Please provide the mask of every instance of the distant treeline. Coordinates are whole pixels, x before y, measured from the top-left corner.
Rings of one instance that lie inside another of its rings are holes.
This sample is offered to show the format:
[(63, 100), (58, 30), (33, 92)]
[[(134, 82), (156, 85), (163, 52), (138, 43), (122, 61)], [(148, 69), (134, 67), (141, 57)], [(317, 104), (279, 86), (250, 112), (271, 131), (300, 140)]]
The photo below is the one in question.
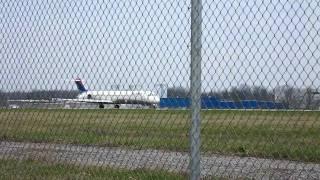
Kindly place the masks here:
[(0, 107), (8, 106), (8, 104), (7, 100), (52, 100), (52, 98), (63, 98), (67, 99), (76, 98), (76, 96), (80, 93), (77, 91), (57, 90), (33, 90), (35, 91), (27, 92), (16, 91), (14, 92), (6, 92), (0, 91)]
[(15, 92), (11, 92), (5, 93), (8, 99), (12, 100), (23, 99), (43, 100), (50, 100), (53, 98), (66, 98), (64, 99), (72, 98), (76, 98), (76, 96), (80, 93), (77, 91), (57, 90), (47, 90), (49, 91), (41, 90), (34, 90), (36, 91), (26, 92), (18, 92), (20, 91)]
[(213, 96), (221, 99), (233, 101), (250, 100), (269, 101), (274, 101), (275, 97), (275, 94), (273, 90), (268, 90), (267, 88), (263, 87), (256, 86), (252, 87), (246, 86), (242, 86), (240, 87), (233, 87), (229, 90), (225, 89), (226, 90), (217, 91), (213, 91), (206, 93), (202, 93), (202, 97)]
[[(275, 95), (274, 91), (271, 91), (266, 88), (262, 87), (255, 86), (253, 87), (246, 86), (243, 86), (239, 87), (233, 87), (230, 89), (226, 89), (218, 91), (203, 92), (201, 97), (216, 97), (220, 99), (227, 100), (237, 101), (246, 100), (263, 100), (268, 101), (273, 100), (275, 99)], [(189, 97), (189, 93), (188, 89), (181, 87), (171, 87), (173, 88), (168, 88), (167, 95), (169, 97), (180, 97), (182, 98)]]
[(8, 99), (6, 95), (7, 94), (1, 91), (0, 92), (0, 107), (7, 107), (8, 105), (7, 99)]

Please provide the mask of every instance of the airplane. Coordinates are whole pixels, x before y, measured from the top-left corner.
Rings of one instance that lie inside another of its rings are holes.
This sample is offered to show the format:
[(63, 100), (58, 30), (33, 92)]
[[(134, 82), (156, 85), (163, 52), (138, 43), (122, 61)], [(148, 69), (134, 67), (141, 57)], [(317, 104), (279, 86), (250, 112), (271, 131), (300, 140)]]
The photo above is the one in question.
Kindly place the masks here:
[(149, 107), (154, 108), (158, 107), (160, 101), (160, 97), (151, 91), (93, 91), (87, 90), (83, 84), (81, 79), (76, 77), (75, 82), (76, 86), (80, 93), (77, 97), (76, 99), (65, 99), (63, 100), (74, 102), (92, 103), (100, 105), (99, 106), (99, 108), (104, 108), (105, 103), (106, 104), (114, 104), (114, 108), (119, 109), (121, 104), (137, 104), (149, 106)]

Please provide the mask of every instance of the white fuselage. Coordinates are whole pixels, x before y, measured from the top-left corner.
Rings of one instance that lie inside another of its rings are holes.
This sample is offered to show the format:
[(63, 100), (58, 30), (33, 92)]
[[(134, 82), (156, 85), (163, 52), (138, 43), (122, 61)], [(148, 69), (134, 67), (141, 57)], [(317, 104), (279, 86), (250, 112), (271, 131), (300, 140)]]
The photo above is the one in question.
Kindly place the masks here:
[(86, 100), (101, 101), (101, 103), (106, 104), (110, 103), (125, 104), (158, 104), (160, 101), (160, 97), (150, 91), (87, 91), (78, 95), (78, 99), (81, 100)]

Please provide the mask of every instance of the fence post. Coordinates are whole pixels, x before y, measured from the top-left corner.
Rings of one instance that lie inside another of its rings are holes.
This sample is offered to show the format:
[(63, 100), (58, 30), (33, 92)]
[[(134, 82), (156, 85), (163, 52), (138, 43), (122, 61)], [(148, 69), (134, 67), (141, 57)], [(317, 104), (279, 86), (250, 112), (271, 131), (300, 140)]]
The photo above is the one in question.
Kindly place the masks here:
[(192, 120), (191, 125), (190, 140), (191, 148), (190, 173), (190, 180), (196, 180), (200, 179), (200, 120), (201, 98), (201, 41), (201, 37), (202, 31), (201, 27), (202, 21), (202, 4), (201, 0), (191, 0), (191, 75), (190, 79), (191, 81), (191, 114)]

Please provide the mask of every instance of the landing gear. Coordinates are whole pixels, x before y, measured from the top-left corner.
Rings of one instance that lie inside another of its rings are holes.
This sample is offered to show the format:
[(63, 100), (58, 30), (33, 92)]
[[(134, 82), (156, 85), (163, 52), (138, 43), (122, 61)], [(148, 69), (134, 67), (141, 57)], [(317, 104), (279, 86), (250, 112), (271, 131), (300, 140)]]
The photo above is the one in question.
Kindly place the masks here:
[(104, 104), (99, 104), (99, 108), (102, 109), (104, 108)]
[(119, 109), (120, 107), (120, 105), (119, 104), (115, 104), (114, 107), (115, 109)]
[(151, 109), (156, 109), (158, 107), (154, 104), (149, 106)]

